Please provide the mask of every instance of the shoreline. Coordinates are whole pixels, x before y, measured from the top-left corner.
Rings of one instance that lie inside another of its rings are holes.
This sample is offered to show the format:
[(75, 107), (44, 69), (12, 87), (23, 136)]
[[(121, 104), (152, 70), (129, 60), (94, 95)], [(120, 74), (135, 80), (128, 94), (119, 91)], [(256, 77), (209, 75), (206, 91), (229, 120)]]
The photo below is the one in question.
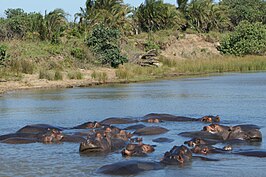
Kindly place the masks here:
[[(72, 80), (66, 79), (68, 80), (50, 81), (49, 81), (45, 79), (32, 79), (34, 80), (23, 79), (20, 81), (0, 81), (0, 96), (9, 92), (25, 90), (38, 90), (45, 89), (74, 88), (76, 87), (81, 88), (108, 85), (127, 84), (132, 83), (136, 83), (154, 81), (159, 80), (176, 79), (187, 78), (198, 77), (202, 76), (203, 77), (219, 75), (229, 73), (249, 73), (247, 72), (239, 72), (236, 71), (232, 72), (225, 72), (219, 73), (221, 72), (209, 73), (186, 73), (188, 74), (180, 73), (172, 73), (166, 76), (162, 77), (157, 76), (157, 77), (147, 79), (143, 80), (120, 80), (116, 78), (111, 78), (106, 81), (97, 81), (90, 79)], [(252, 73), (261, 72), (266, 72), (264, 71), (252, 71)]]

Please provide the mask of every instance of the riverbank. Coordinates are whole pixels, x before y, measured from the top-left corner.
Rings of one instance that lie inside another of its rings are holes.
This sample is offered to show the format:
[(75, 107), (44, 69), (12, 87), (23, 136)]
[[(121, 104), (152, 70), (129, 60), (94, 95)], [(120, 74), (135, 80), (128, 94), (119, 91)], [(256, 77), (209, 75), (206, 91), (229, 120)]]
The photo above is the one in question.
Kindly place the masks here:
[(164, 58), (160, 59), (162, 66), (158, 67), (143, 67), (133, 64), (125, 64), (116, 69), (108, 68), (97, 68), (90, 70), (79, 69), (77, 72), (81, 73), (82, 77), (78, 79), (69, 79), (66, 72), (61, 72), (62, 78), (59, 80), (40, 79), (39, 74), (26, 74), (22, 75), (20, 80), (0, 80), (0, 93), (4, 93), (10, 91), (33, 89), (65, 88), (84, 87), (107, 84), (112, 84), (136, 82), (147, 81), (158, 79), (164, 79), (186, 77), (194, 77), (198, 75), (231, 72), (245, 72), (266, 71), (266, 57), (262, 56), (248, 56), (246, 57), (223, 57), (199, 59), (181, 60), (173, 60)]
[(266, 71), (266, 56), (247, 56), (243, 57), (229, 56), (222, 56), (217, 50), (217, 41), (214, 37), (191, 34), (184, 34), (178, 37), (169, 32), (164, 34), (156, 34), (157, 44), (161, 43), (160, 48), (160, 55), (158, 56), (159, 66), (143, 67), (135, 63), (136, 56), (144, 53), (143, 47), (145, 43), (147, 36), (140, 38), (127, 39), (125, 43), (121, 45), (123, 52), (130, 58), (129, 62), (116, 68), (105, 67), (97, 65), (95, 56), (90, 53), (83, 41), (78, 39), (60, 44), (54, 45), (44, 41), (23, 41), (19, 40), (5, 41), (5, 45), (8, 46), (7, 55), (7, 60), (0, 68), (0, 93), (17, 90), (32, 89), (64, 88), (79, 87), (85, 87), (97, 85), (148, 81), (158, 79), (163, 79), (194, 76), (198, 75), (215, 73), (232, 72)]

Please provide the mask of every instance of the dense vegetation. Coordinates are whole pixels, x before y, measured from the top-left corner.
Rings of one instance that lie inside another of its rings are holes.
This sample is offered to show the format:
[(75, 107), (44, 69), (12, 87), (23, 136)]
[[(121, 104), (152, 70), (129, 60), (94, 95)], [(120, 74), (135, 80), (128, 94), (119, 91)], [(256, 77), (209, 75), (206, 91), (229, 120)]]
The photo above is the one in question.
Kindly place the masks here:
[[(75, 22), (69, 22), (66, 18), (68, 14), (62, 9), (56, 9), (50, 12), (43, 14), (34, 12), (28, 13), (21, 9), (7, 9), (5, 12), (5, 17), (0, 18), (0, 72), (5, 73), (15, 73), (16, 77), (21, 73), (32, 73), (38, 71), (40, 74), (40, 78), (48, 78), (52, 80), (57, 78), (61, 79), (60, 72), (66, 68), (73, 70), (76, 68), (86, 69), (101, 65), (116, 67), (128, 61), (128, 57), (132, 55), (132, 39), (143, 39), (143, 34), (148, 37), (144, 37), (143, 45), (134, 49), (142, 51), (154, 48), (159, 49), (163, 48), (160, 43), (154, 39), (154, 33), (164, 30), (172, 31), (172, 33), (202, 33), (207, 34), (215, 32), (219, 36), (225, 36), (219, 34), (227, 34), (224, 38), (220, 39), (221, 43), (219, 49), (223, 54), (240, 55), (265, 55), (266, 51), (266, 0), (224, 0), (219, 2), (211, 0), (177, 0), (177, 6), (165, 3), (161, 0), (146, 0), (138, 7), (134, 8), (124, 4), (123, 0), (87, 0), (84, 7), (80, 7), (80, 12), (75, 13)], [(69, 72), (69, 78), (81, 78), (80, 73)], [(52, 72), (51, 76), (46, 76), (48, 72)]]

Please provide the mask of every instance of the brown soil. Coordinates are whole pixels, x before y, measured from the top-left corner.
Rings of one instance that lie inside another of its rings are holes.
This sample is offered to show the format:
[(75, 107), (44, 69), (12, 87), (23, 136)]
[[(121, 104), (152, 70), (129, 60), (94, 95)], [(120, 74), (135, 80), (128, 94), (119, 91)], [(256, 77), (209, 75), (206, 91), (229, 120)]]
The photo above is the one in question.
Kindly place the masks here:
[(218, 49), (217, 51), (216, 47), (218, 43), (207, 42), (204, 38), (204, 37), (194, 34), (185, 34), (185, 36), (180, 39), (173, 38), (171, 39), (169, 44), (164, 51), (162, 51), (161, 55), (167, 58), (176, 60), (181, 59), (201, 58), (205, 57), (216, 56), (220, 55)]

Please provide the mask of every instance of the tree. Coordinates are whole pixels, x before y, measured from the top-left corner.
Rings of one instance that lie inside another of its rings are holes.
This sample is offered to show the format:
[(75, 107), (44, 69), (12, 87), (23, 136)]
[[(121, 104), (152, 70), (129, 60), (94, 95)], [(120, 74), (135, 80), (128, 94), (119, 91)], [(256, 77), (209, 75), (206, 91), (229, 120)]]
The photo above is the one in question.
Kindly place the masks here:
[(168, 29), (173, 27), (178, 24), (180, 24), (180, 16), (176, 10), (176, 8), (174, 5), (166, 4), (161, 0), (145, 0), (145, 3), (143, 3), (137, 8), (136, 13), (139, 25), (142, 30), (146, 32), (155, 31), (163, 29)]
[(117, 28), (121, 31), (123, 31), (123, 28), (128, 21), (127, 22), (126, 17), (131, 11), (131, 10), (128, 6), (123, 4), (123, 0), (94, 0), (96, 1), (91, 0), (87, 0), (85, 6), (85, 8), (80, 7), (80, 12), (75, 14), (76, 19), (79, 18), (80, 29), (84, 31), (88, 31), (88, 28), (93, 28), (94, 26), (95, 25), (100, 24), (104, 24), (109, 26), (113, 28)]
[(106, 27), (103, 25), (98, 25), (93, 29), (92, 33), (88, 38), (88, 43), (87, 43), (91, 50), (97, 55), (98, 55), (100, 62), (105, 65), (105, 64), (109, 64), (113, 67), (117, 67), (120, 64), (127, 62), (127, 58), (121, 55), (120, 52), (118, 41), (120, 37), (120, 34), (118, 30), (109, 28), (110, 27)]
[(241, 21), (245, 20), (251, 22), (261, 22), (265, 24), (266, 24), (266, 1), (264, 0), (222, 0), (220, 4), (228, 7), (229, 16), (231, 21), (234, 26), (237, 26)]
[(211, 30), (224, 30), (224, 29), (229, 27), (229, 25), (230, 25), (228, 16), (226, 12), (226, 8), (224, 6), (213, 3), (212, 0), (192, 0), (190, 4), (187, 5), (187, 7), (184, 12), (190, 26), (200, 32), (208, 32)]
[(266, 53), (266, 26), (259, 22), (255, 23), (250, 23), (247, 21), (243, 21), (239, 23), (234, 32), (231, 33), (221, 41), (221, 45), (219, 49), (223, 54), (244, 55), (265, 55)]

